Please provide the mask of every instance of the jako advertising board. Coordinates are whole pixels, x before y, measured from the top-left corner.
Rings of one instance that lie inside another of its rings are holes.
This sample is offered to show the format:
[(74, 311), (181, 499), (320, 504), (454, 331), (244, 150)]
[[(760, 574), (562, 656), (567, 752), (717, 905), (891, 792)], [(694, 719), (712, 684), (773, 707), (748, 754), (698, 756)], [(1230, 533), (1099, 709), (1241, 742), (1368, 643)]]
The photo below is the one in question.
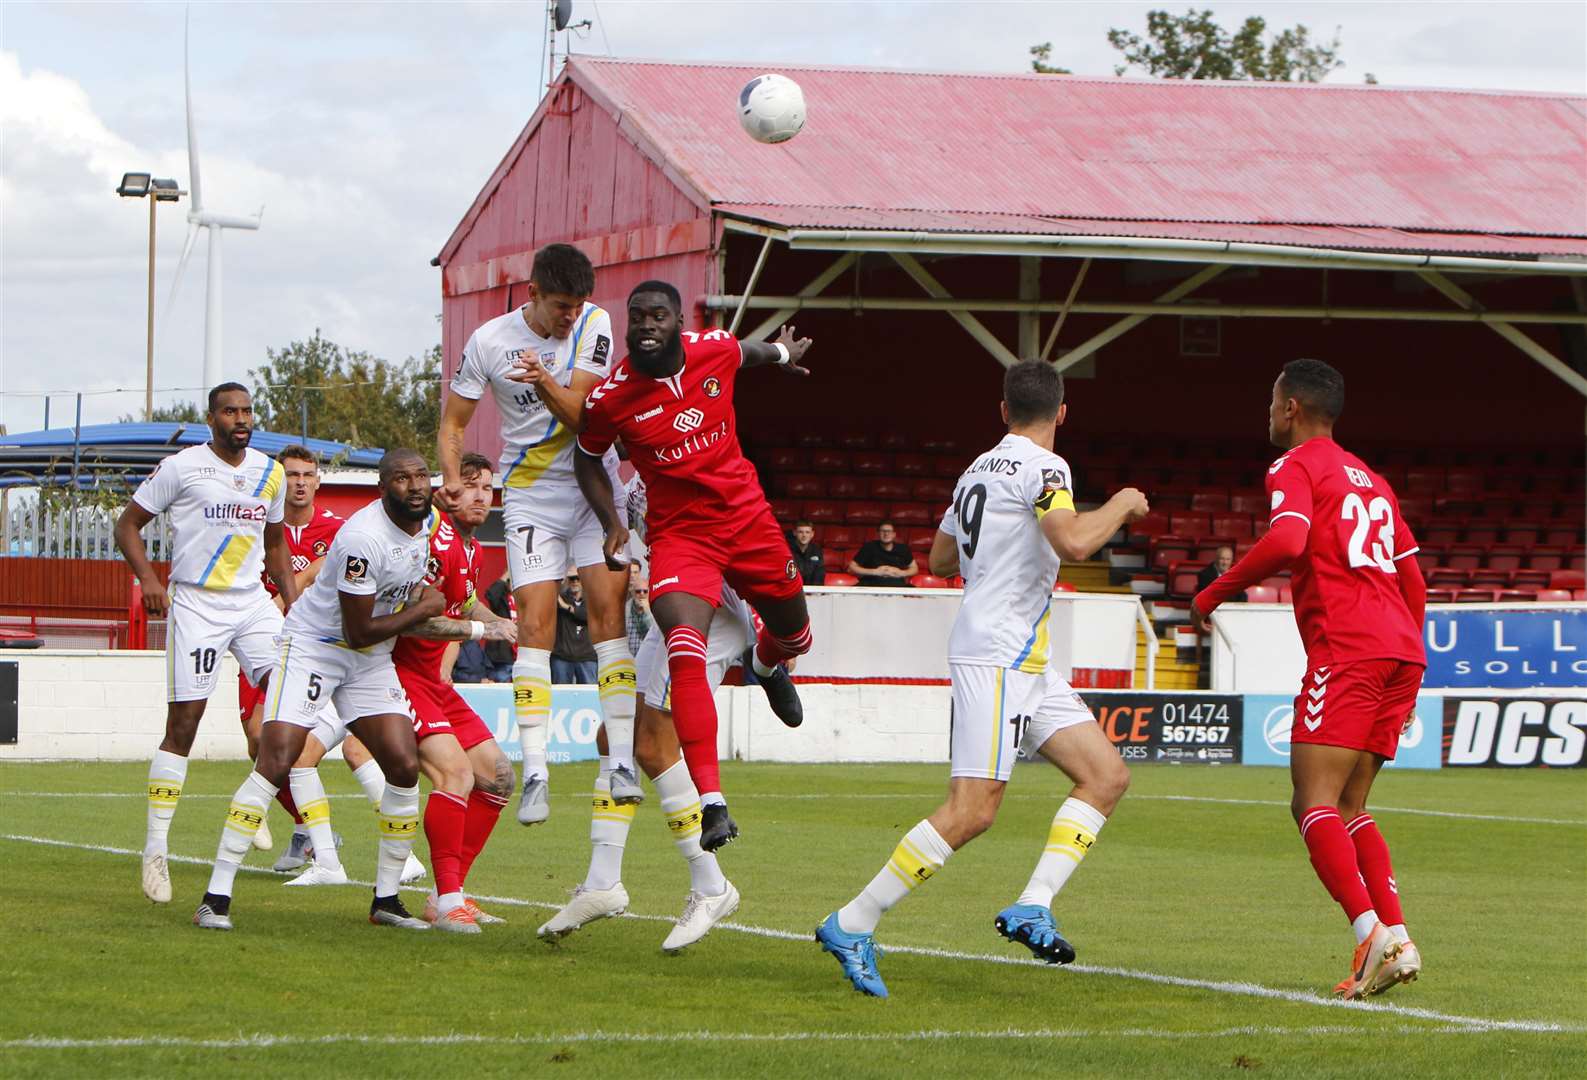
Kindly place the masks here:
[[(1288, 765), (1290, 760), (1291, 734), (1294, 715), (1294, 698), (1277, 695), (1248, 695), (1244, 698), (1246, 723), (1243, 744), (1243, 763), (1251, 765)], [(1408, 729), (1402, 733), (1397, 754), (1389, 767), (1419, 769), (1436, 769), (1440, 768), (1444, 710), (1442, 694), (1421, 694), (1416, 701), (1416, 718)]]
[[(598, 691), (594, 686), (559, 686), (554, 688), (547, 742), (548, 761), (553, 764), (597, 759), (596, 732), (602, 720)], [(511, 761), (521, 761), (522, 755), (513, 708), (513, 688), (506, 684), (474, 685), (459, 684), (455, 687), (463, 698), (486, 723), (496, 741)]]
[(1573, 687), (1587, 685), (1587, 610), (1544, 607), (1534, 610), (1440, 607), (1427, 610), (1425, 631), (1428, 666), (1423, 685), (1429, 688), (1503, 689), (1545, 687)]

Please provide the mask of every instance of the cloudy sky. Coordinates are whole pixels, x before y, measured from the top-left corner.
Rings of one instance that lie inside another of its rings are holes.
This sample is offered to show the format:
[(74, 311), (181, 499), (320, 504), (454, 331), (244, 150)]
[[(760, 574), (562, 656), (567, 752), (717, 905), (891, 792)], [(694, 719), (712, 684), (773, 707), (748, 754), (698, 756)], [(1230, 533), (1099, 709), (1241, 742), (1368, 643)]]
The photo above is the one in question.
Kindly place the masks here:
[[(399, 360), (439, 341), (439, 280), (429, 263), (539, 100), (544, 3), (339, 3), (193, 4), (193, 81), (206, 204), (211, 210), (243, 214), (265, 207), (262, 231), (225, 234), (225, 375), (239, 379), (265, 359), (265, 350), (320, 330), (343, 344)], [(182, 91), (182, 3), (6, 3), (0, 7), (0, 417), (13, 433), (42, 425), (44, 392), (55, 392), (51, 424), (69, 421), (72, 392), (85, 390), (85, 422), (142, 410), (147, 206), (112, 194), (123, 171), (138, 169), (188, 182)], [(1111, 74), (1118, 56), (1104, 38), (1109, 26), (1142, 29), (1149, 3), (658, 2), (575, 0), (575, 16), (596, 21), (572, 51), (634, 57), (838, 64), (976, 71), (1025, 71), (1031, 43), (1053, 41), (1055, 62), (1084, 74)], [(1302, 22), (1324, 36), (1339, 26), (1347, 65), (1330, 80), (1357, 82), (1370, 71), (1384, 84), (1587, 92), (1587, 5), (1580, 3), (1225, 3), (1203, 0), (1227, 27), (1260, 13), (1274, 26)], [(159, 328), (155, 382), (159, 388), (192, 388), (201, 382), (205, 248), (200, 240), (169, 322)], [(186, 230), (185, 206), (160, 209), (157, 314), (164, 310)], [(159, 401), (196, 398), (193, 390), (170, 390)], [(723, 124), (734, 124), (731, 102), (723, 102)]]

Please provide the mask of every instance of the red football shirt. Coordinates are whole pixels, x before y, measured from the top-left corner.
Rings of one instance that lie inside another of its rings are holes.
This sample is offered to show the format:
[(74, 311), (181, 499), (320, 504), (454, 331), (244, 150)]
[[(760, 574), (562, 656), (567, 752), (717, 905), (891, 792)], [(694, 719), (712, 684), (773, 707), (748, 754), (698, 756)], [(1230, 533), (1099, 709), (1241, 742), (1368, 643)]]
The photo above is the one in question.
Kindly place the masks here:
[(1269, 467), (1266, 481), (1273, 524), (1288, 516), (1305, 521), (1309, 530), (1305, 550), (1293, 565), (1291, 584), (1295, 616), (1311, 667), (1371, 659), (1396, 659), (1425, 665), (1422, 628), (1415, 623), (1401, 594), (1396, 564), (1419, 549), (1403, 519), (1396, 498), (1386, 481), (1330, 438), (1318, 436), (1284, 454)]
[[(479, 570), (478, 545), (472, 537), (465, 542), (458, 534), (447, 516), (438, 512), (431, 521), (430, 554), (425, 584), (440, 589), (447, 603), (444, 615), (461, 620), (476, 603)], [(400, 635), (393, 651), (393, 663), (439, 681), (441, 659), (449, 642)]]
[(667, 532), (684, 532), (697, 536), (732, 538), (769, 507), (754, 468), (743, 455), (737, 437), (733, 393), (743, 354), (737, 339), (725, 331), (683, 332), (684, 363), (678, 374), (659, 380), (640, 373), (626, 356), (587, 398), (585, 427), (578, 440), (581, 451), (598, 457), (620, 437), (648, 491), (646, 526), (650, 542)]
[[(284, 525), (284, 532), (290, 558), (291, 569), (294, 575), (305, 569), (315, 561), (325, 557), (336, 534), (346, 520), (326, 509), (315, 512), (308, 523), (302, 526)], [(263, 582), (270, 595), (274, 596), (279, 591), (265, 570), (262, 574)]]

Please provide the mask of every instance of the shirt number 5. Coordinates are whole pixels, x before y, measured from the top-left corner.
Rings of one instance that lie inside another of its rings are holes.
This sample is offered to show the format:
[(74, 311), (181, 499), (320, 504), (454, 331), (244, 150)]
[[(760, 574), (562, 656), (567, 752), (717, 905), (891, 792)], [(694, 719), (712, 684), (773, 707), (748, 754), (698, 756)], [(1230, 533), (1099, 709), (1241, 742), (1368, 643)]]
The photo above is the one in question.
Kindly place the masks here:
[[(1341, 510), (1341, 519), (1355, 523), (1347, 545), (1349, 564), (1352, 568), (1376, 567), (1385, 573), (1392, 574), (1397, 572), (1393, 559), (1394, 526), (1392, 508), (1388, 500), (1380, 496), (1374, 497), (1369, 504), (1358, 494), (1352, 492), (1344, 498)], [(1376, 525), (1376, 538), (1369, 539), (1374, 530)]]

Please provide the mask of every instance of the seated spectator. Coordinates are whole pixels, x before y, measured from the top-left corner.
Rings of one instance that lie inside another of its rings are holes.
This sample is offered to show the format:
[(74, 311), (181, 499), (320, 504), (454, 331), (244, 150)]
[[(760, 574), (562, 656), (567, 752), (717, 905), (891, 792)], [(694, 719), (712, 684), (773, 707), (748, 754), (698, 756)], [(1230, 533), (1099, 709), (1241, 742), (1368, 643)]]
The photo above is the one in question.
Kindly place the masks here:
[(576, 573), (569, 572), (566, 576), (563, 589), (557, 599), (557, 617), (555, 641), (551, 657), (552, 681), (557, 684), (592, 684), (596, 682), (597, 662), (593, 644), (589, 639), (587, 611), (582, 591), (582, 584)]
[[(1210, 586), (1216, 579), (1228, 571), (1234, 562), (1234, 553), (1232, 548), (1228, 546), (1220, 546), (1217, 551), (1215, 561), (1209, 564), (1198, 573), (1197, 592), (1203, 590)], [(1234, 601), (1244, 602), (1245, 598), (1243, 593), (1230, 599)]]
[(822, 548), (814, 541), (815, 533), (813, 523), (807, 520), (801, 520), (796, 522), (793, 532), (787, 535), (790, 550), (796, 561), (804, 585), (823, 585), (825, 577), (824, 558)]
[(443, 660), (443, 679), (456, 684), (476, 684), (503, 681), (510, 681), (510, 666), (507, 680), (493, 678), (492, 666), (483, 647), (481, 642), (465, 641), (458, 644), (450, 673), (445, 672), (445, 661)]
[(629, 597), (625, 613), (628, 640), (631, 654), (636, 656), (653, 623), (648, 600), (648, 581), (641, 566), (633, 565), (630, 569)]
[[(512, 683), (512, 668), (517, 652), (516, 643), (491, 641), (482, 643), (484, 653), (490, 665), (489, 673), (484, 681), (495, 683)], [(500, 578), (487, 589), (484, 596), (485, 605), (498, 616), (516, 621), (517, 611), (510, 584), (510, 572), (504, 569)]]
[(864, 586), (909, 587), (908, 579), (920, 571), (911, 549), (898, 541), (896, 527), (892, 522), (885, 521), (879, 524), (877, 538), (862, 546), (851, 561), (847, 570), (859, 579), (859, 584)]

